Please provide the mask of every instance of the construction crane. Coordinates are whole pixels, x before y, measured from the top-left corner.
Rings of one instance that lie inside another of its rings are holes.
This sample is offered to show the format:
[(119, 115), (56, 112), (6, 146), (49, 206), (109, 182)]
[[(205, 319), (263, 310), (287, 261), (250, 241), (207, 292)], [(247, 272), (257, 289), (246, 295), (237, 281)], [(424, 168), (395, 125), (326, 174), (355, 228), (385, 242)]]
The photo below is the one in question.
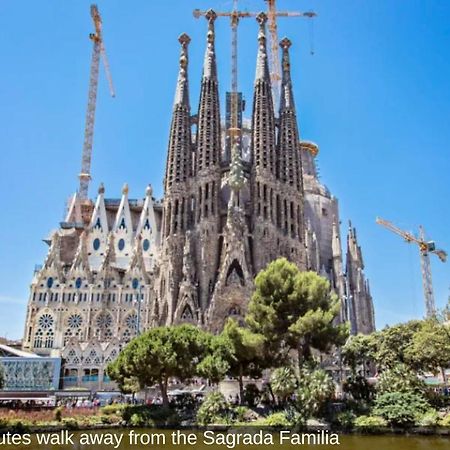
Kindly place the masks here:
[[(269, 61), (271, 76), (274, 105), (276, 108), (279, 104), (281, 80), (281, 68), (279, 60), (279, 47), (277, 29), (277, 17), (302, 17), (313, 18), (317, 14), (311, 11), (305, 12), (276, 11), (276, 7), (275, 0), (265, 0), (268, 4), (268, 10), (267, 12), (270, 36), (270, 56)], [(233, 7), (232, 11), (216, 11), (217, 17), (230, 17), (230, 21), (232, 33), (231, 46), (232, 46), (231, 65), (232, 78), (231, 89), (231, 130), (234, 137), (237, 133), (233, 128), (237, 129), (239, 105), (238, 82), (238, 63), (237, 59), (238, 25), (240, 18), (246, 18), (257, 17), (259, 13), (255, 12), (243, 11), (238, 11), (238, 0), (233, 0)], [(206, 16), (207, 12), (196, 8), (193, 12), (195, 18)]]
[(432, 282), (430, 258), (430, 254), (436, 254), (442, 262), (446, 262), (447, 258), (447, 254), (444, 250), (436, 249), (435, 241), (426, 241), (425, 236), (424, 228), (419, 225), (419, 237), (415, 237), (412, 233), (407, 232), (400, 229), (388, 221), (380, 218), (376, 218), (376, 223), (381, 225), (396, 234), (404, 238), (407, 243), (414, 243), (418, 245), (421, 258), (421, 266), (423, 286), (425, 300), (426, 314), (427, 317), (434, 317), (436, 312)]
[(300, 17), (313, 18), (318, 15), (313, 11), (303, 12), (276, 11), (276, 0), (265, 0), (268, 5), (267, 15), (268, 17), (268, 27), (270, 34), (270, 57), (269, 62), (273, 96), (274, 100), (274, 105), (278, 106), (280, 98), (281, 86), (281, 67), (279, 57), (279, 43), (277, 25), (277, 17)]
[(91, 165), (95, 116), (99, 71), (100, 57), (102, 60), (109, 86), (111, 96), (115, 98), (115, 93), (112, 79), (104, 45), (102, 33), (102, 21), (97, 7), (94, 3), (90, 9), (91, 15), (94, 25), (95, 33), (90, 33), (89, 37), (93, 43), (93, 47), (91, 63), (88, 100), (84, 138), (82, 157), (81, 173), (79, 175), (80, 184), (79, 185), (79, 196), (81, 200), (86, 200), (88, 196), (89, 183), (91, 179)]

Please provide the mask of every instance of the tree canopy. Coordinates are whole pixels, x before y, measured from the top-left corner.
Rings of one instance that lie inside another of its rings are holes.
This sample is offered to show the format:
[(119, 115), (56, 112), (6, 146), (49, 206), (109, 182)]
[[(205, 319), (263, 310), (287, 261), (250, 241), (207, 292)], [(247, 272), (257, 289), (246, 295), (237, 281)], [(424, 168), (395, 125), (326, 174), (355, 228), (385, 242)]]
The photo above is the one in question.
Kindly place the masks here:
[(155, 384), (159, 385), (164, 405), (168, 404), (167, 390), (169, 378), (175, 377), (182, 381), (197, 375), (198, 371), (198, 365), (209, 352), (212, 336), (196, 327), (189, 325), (181, 325), (179, 326), (158, 327), (149, 330), (129, 343), (114, 362), (109, 365), (107, 371), (109, 376), (123, 388), (133, 380), (137, 381), (141, 387)]
[(332, 345), (339, 345), (343, 344), (348, 334), (347, 325), (335, 323), (340, 310), (340, 303), (336, 295), (332, 293), (328, 281), (314, 272), (301, 272), (295, 264), (288, 262), (284, 257), (270, 263), (267, 268), (259, 273), (255, 280), (256, 289), (250, 301), (246, 321), (252, 331), (266, 337), (268, 351), (272, 359), (285, 358), (290, 350), (294, 349), (298, 352), (299, 364), (310, 359), (312, 355), (311, 350), (328, 351)]
[(238, 379), (240, 391), (240, 399), (242, 403), (244, 394), (243, 377), (248, 376), (255, 378), (261, 376), (261, 370), (263, 365), (264, 359), (263, 360), (265, 339), (261, 334), (254, 333), (250, 330), (246, 328), (240, 327), (236, 321), (232, 319), (228, 319), (225, 325), (223, 332), (221, 333), (222, 341), (228, 350), (228, 354), (222, 352), (226, 355), (229, 366), (228, 373)]
[(431, 318), (421, 323), (421, 325), (414, 334), (405, 352), (407, 358), (410, 363), (410, 365), (421, 371), (430, 371), (435, 373), (441, 371), (444, 382), (446, 382), (445, 369), (450, 367), (450, 329), (444, 324), (433, 318)]

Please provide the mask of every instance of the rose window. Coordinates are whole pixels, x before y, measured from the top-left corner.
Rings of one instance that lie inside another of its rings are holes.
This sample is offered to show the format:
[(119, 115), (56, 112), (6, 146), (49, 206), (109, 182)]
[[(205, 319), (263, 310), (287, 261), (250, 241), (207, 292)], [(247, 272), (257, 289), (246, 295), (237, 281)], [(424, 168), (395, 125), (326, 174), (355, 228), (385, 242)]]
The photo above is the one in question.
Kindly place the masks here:
[(43, 314), (40, 318), (38, 323), (41, 328), (46, 330), (52, 327), (54, 322), (53, 317), (49, 314)]
[(80, 327), (82, 324), (83, 320), (80, 314), (72, 314), (68, 319), (68, 326), (73, 329), (76, 328)]
[(106, 314), (102, 314), (97, 317), (97, 322), (96, 320), (97, 325), (99, 328), (103, 328), (110, 327), (112, 323), (112, 321), (111, 316), (110, 316)]
[(127, 327), (133, 330), (136, 330), (137, 328), (138, 322), (138, 318), (136, 314), (130, 314), (126, 319), (126, 323)]

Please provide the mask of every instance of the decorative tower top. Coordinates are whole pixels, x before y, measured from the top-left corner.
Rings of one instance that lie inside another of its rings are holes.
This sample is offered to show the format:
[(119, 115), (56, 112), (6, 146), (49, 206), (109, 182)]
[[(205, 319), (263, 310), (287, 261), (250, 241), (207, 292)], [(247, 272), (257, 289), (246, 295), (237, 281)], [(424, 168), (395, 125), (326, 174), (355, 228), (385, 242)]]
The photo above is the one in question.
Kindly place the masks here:
[(295, 110), (295, 106), (293, 97), (292, 88), (290, 69), (290, 62), (289, 49), (292, 44), (290, 40), (285, 37), (280, 42), (280, 46), (282, 50), (282, 83), (280, 105), (280, 110), (290, 108)]
[(259, 28), (258, 39), (259, 45), (257, 58), (256, 75), (255, 79), (258, 80), (259, 79), (266, 80), (270, 78), (268, 66), (268, 61), (266, 45), (266, 39), (265, 28), (267, 20), (267, 15), (261, 11), (256, 18), (256, 19), (259, 24)]
[(216, 78), (217, 76), (217, 72), (215, 56), (215, 36), (214, 23), (217, 17), (217, 15), (214, 10), (211, 9), (207, 11), (205, 16), (208, 22), (207, 42), (207, 46), (205, 54), (203, 73), (203, 77)]
[(220, 160), (221, 149), (220, 116), (219, 98), (216, 59), (214, 41), (215, 41), (214, 24), (217, 14), (211, 9), (204, 15), (208, 21), (207, 44), (205, 54), (202, 79), (200, 93), (200, 98), (198, 115), (196, 165), (195, 171), (197, 174), (203, 170), (217, 165)]
[(282, 181), (292, 186), (298, 191), (302, 191), (303, 187), (301, 158), (299, 150), (299, 143), (300, 139), (299, 134), (291, 81), (289, 51), (291, 44), (289, 39), (285, 38), (279, 43), (282, 50), (282, 78), (280, 108), (280, 118), (278, 152), (279, 159), (278, 163), (279, 177)]
[(189, 36), (185, 32), (179, 36), (178, 39), (181, 45), (181, 49), (179, 61), (179, 72), (174, 102), (174, 108), (179, 104), (189, 106), (188, 74), (187, 72), (188, 62), (188, 47), (191, 40)]
[(190, 109), (189, 93), (188, 74), (188, 47), (191, 40), (187, 34), (184, 33), (179, 36), (178, 40), (181, 46), (179, 61), (179, 70), (175, 94), (170, 132), (166, 167), (165, 182), (165, 193), (167, 193), (173, 186), (186, 181), (192, 174), (192, 151), (191, 132)]
[(275, 138), (276, 134), (275, 127), (275, 119), (269, 70), (266, 43), (266, 32), (265, 28), (267, 20), (266, 14), (260, 13), (256, 18), (259, 24), (258, 41), (258, 51), (257, 56), (252, 119), (252, 148), (254, 167), (257, 172), (266, 171), (275, 176), (276, 169), (275, 152)]

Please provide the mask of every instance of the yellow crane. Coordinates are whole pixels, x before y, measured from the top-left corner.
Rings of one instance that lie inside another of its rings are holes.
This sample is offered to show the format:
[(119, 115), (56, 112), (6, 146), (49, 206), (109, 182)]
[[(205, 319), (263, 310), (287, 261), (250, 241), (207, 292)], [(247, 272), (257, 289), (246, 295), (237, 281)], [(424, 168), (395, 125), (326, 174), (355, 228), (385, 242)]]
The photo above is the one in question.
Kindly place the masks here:
[(90, 9), (92, 19), (94, 24), (95, 32), (90, 34), (89, 37), (93, 43), (93, 47), (90, 71), (90, 77), (87, 109), (82, 158), (81, 172), (79, 176), (80, 183), (79, 188), (79, 195), (80, 199), (84, 200), (88, 198), (88, 193), (89, 183), (91, 179), (91, 165), (95, 116), (99, 71), (100, 57), (102, 60), (109, 86), (111, 96), (115, 98), (115, 93), (111, 75), (104, 45), (102, 33), (102, 20), (97, 7), (94, 3)]
[(424, 228), (419, 225), (419, 237), (414, 236), (413, 234), (400, 229), (390, 222), (381, 218), (376, 218), (376, 223), (386, 228), (396, 234), (404, 238), (407, 243), (413, 243), (418, 245), (421, 259), (421, 264), (422, 278), (425, 301), (426, 313), (427, 317), (432, 317), (436, 314), (432, 281), (431, 266), (429, 255), (433, 254), (437, 255), (442, 262), (446, 262), (447, 258), (447, 254), (444, 250), (436, 249), (435, 241), (426, 241), (425, 236)]
[[(281, 68), (279, 58), (279, 47), (277, 27), (277, 17), (299, 17), (314, 18), (317, 14), (311, 11), (304, 12), (292, 11), (277, 11), (275, 0), (265, 0), (268, 5), (267, 14), (270, 37), (270, 46), (269, 61), (271, 76), (274, 106), (276, 110), (279, 103), (281, 84)], [(231, 126), (230, 130), (235, 137), (239, 135), (239, 130), (237, 129), (238, 99), (238, 86), (237, 41), (238, 23), (241, 18), (246, 18), (257, 17), (259, 13), (255, 12), (243, 11), (238, 11), (238, 0), (233, 0), (233, 7), (232, 11), (215, 11), (217, 17), (229, 17), (232, 31), (232, 40), (231, 44), (232, 48), (231, 65), (232, 63), (231, 92)], [(203, 11), (199, 9), (192, 11), (195, 18), (207, 15), (208, 11)]]

